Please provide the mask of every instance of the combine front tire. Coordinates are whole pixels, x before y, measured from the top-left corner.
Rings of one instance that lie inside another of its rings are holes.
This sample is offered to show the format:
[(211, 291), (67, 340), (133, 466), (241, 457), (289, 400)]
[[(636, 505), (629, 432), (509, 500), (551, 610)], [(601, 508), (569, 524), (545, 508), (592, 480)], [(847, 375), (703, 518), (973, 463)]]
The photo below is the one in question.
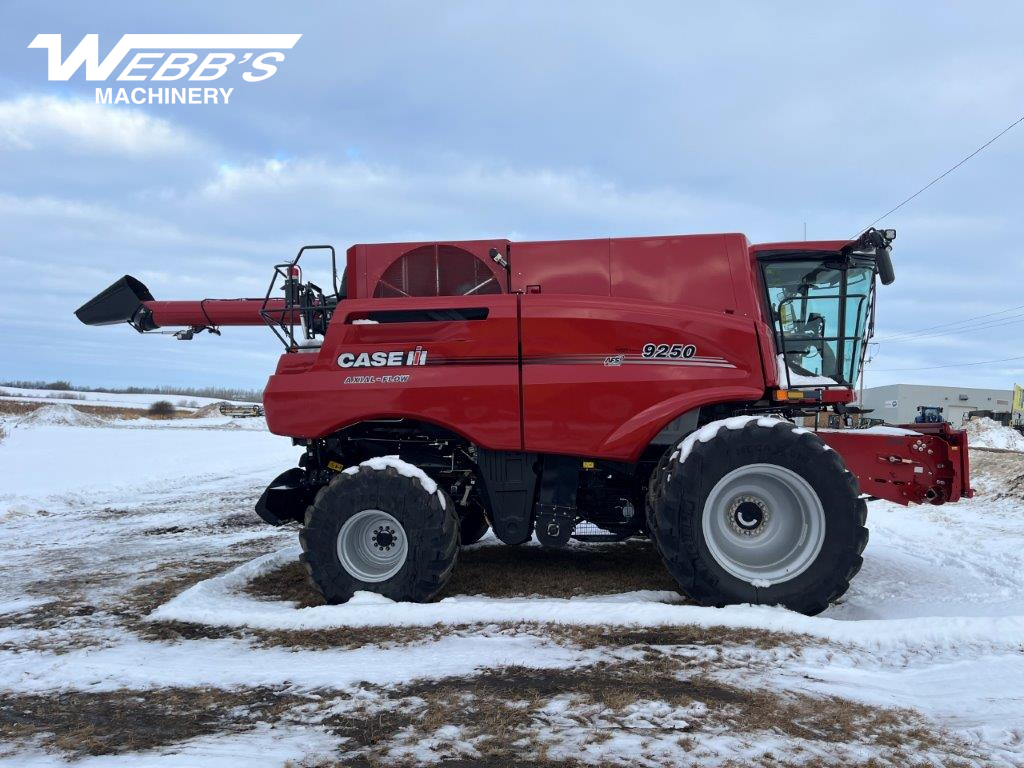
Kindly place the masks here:
[(847, 470), (841, 458), (814, 434), (783, 421), (741, 417), (707, 426), (659, 466), (648, 498), (649, 528), (666, 565), (686, 593), (705, 606), (740, 603), (777, 604), (810, 615), (819, 613), (845, 592), (862, 563), (861, 554), (867, 542), (866, 508), (855, 477)]
[(460, 542), (463, 547), (476, 543), (486, 534), (490, 527), (488, 520), (483, 510), (480, 506), (473, 503), (471, 498), (471, 502), (460, 514)]
[(446, 584), (456, 563), (459, 540), (459, 519), (452, 501), (443, 491), (427, 492), (419, 478), (404, 475), (391, 465), (377, 470), (363, 464), (354, 474), (339, 474), (319, 492), (306, 512), (304, 527), (300, 530), (301, 558), (312, 582), (328, 603), (343, 603), (359, 590), (374, 592), (399, 601), (425, 602), (436, 596)]

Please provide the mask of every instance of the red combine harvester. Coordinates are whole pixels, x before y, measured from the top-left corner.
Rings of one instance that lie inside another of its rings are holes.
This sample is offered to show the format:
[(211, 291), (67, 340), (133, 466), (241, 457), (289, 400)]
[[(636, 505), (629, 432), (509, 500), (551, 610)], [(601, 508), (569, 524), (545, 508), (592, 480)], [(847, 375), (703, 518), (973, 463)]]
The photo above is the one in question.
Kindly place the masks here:
[[(341, 280), (331, 246), (308, 246), (276, 270), (264, 299), (156, 301), (142, 283), (127, 275), (76, 312), (90, 326), (127, 322), (140, 332), (177, 326), (179, 339), (233, 325), (270, 325), (286, 347), (264, 393), (269, 429), (306, 448), (301, 461), (272, 482), (256, 505), (259, 516), (274, 525), (296, 520), (310, 578), (329, 602), (343, 602), (359, 589), (401, 600), (428, 601), (445, 587), (461, 544), (476, 542), (489, 528), (508, 545), (536, 538), (546, 546), (649, 535), (683, 591), (702, 604), (779, 604), (813, 615), (843, 594), (860, 567), (867, 539), (865, 499), (940, 504), (971, 495), (965, 435), (942, 424), (812, 431), (793, 422), (826, 410), (847, 417), (873, 325), (876, 275), (884, 285), (894, 281), (889, 249), (896, 232), (869, 230), (856, 240), (752, 244), (741, 234), (725, 234), (533, 242), (499, 240), (360, 245), (350, 248)], [(329, 251), (334, 275), (329, 290), (302, 280), (300, 259), (317, 248)]]

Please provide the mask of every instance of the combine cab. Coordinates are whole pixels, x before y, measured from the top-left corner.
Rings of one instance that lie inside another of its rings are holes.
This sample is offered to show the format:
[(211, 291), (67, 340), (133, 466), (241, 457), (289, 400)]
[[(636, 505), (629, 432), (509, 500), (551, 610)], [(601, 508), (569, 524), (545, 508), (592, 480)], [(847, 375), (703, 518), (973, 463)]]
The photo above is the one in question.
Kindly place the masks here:
[[(401, 600), (430, 600), (446, 585), (461, 545), (477, 541), (488, 529), (509, 545), (535, 538), (544, 546), (649, 535), (683, 591), (703, 604), (777, 603), (812, 615), (843, 594), (863, 561), (867, 498), (940, 505), (970, 495), (965, 435), (942, 424), (827, 430), (798, 426), (826, 411), (845, 425), (873, 325), (876, 282), (893, 282), (890, 248), (895, 232), (870, 230), (855, 240), (752, 245), (738, 234), (513, 243), (505, 240), (353, 245), (339, 279), (333, 247), (313, 245), (277, 268), (265, 297), (248, 299), (157, 302), (142, 283), (127, 275), (77, 311), (90, 326), (126, 322), (142, 333), (170, 327), (181, 340), (234, 325), (270, 325), (285, 349), (263, 395), (268, 426), (306, 449), (302, 460), (270, 483), (256, 512), (270, 524), (299, 523), (303, 558), (313, 582), (330, 602), (344, 601), (359, 589)], [(302, 279), (303, 256), (312, 249), (330, 256), (333, 282), (326, 289)]]

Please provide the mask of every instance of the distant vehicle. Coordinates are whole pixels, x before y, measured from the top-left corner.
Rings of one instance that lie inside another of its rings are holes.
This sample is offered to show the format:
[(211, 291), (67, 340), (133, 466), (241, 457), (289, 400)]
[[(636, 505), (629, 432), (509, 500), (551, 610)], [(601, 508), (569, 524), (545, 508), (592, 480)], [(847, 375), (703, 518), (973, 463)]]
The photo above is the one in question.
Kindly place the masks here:
[(943, 417), (943, 408), (938, 406), (917, 406), (918, 415), (914, 419), (915, 423), (941, 423), (945, 421)]
[(246, 405), (241, 405), (225, 404), (220, 406), (220, 411), (222, 415), (229, 416), (233, 418), (260, 417), (264, 416), (264, 407), (258, 404)]

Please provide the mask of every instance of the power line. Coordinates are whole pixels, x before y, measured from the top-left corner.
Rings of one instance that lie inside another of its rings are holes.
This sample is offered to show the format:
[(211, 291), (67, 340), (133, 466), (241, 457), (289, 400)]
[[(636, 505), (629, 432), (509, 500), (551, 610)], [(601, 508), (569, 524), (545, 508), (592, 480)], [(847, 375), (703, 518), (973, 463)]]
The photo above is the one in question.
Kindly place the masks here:
[[(869, 224), (865, 229), (869, 229), (898, 210), (967, 162), (985, 149), (1017, 125), (1024, 121), (1023, 115), (1006, 127), (986, 142), (910, 196)], [(852, 239), (865, 230), (860, 230), (849, 237)]]
[(1018, 310), (1024, 309), (1024, 305), (1020, 305), (1014, 307), (974, 316), (968, 317), (958, 321), (953, 321), (946, 323), (942, 323), (913, 330), (894, 333), (891, 336), (878, 339), (879, 342), (886, 341), (892, 341), (898, 339), (903, 340), (908, 337), (912, 337), (920, 335), (933, 335), (926, 332), (936, 329), (947, 328), (964, 324), (965, 323), (984, 318), (1004, 314)]
[(958, 367), (963, 367), (1013, 361), (1018, 360), (1024, 360), (1024, 356), (1018, 356), (1014, 357), (965, 363), (958, 363), (924, 367), (892, 369), (873, 369), (873, 372), (902, 372), (931, 370), (943, 368)]
[(961, 328), (951, 328), (929, 333), (923, 333), (902, 337), (890, 337), (886, 339), (880, 339), (874, 342), (881, 344), (896, 344), (917, 341), (923, 339), (946, 336), (953, 336), (1012, 325), (1024, 322), (1024, 313), (991, 320), (982, 323)]

